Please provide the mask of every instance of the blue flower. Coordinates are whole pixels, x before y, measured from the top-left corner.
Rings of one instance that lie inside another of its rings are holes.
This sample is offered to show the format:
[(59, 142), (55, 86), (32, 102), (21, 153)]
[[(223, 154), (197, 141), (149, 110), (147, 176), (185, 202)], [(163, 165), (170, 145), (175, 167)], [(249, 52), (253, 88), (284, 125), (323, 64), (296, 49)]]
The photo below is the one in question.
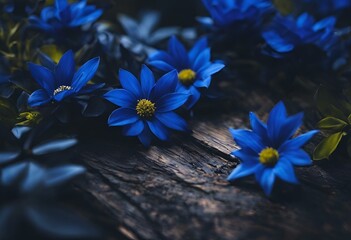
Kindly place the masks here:
[(301, 147), (315, 135), (318, 131), (313, 130), (292, 139), (292, 137), (301, 125), (303, 117), (303, 112), (292, 116), (287, 116), (286, 110), (283, 103), (279, 102), (273, 109), (270, 114), (268, 120), (267, 125), (263, 123), (257, 118), (255, 114), (250, 113), (250, 117), (251, 125), (253, 130), (230, 130), (236, 143), (242, 148), (231, 153), (232, 155), (240, 159), (242, 163), (229, 175), (228, 180), (231, 181), (253, 174), (255, 175), (256, 179), (260, 184), (266, 195), (270, 195), (276, 178), (277, 177), (287, 182), (295, 184), (299, 182), (295, 175), (293, 166), (306, 166), (312, 163), (310, 157)]
[(189, 96), (187, 94), (176, 92), (177, 80), (177, 73), (175, 70), (168, 73), (163, 76), (155, 83), (154, 75), (144, 64), (141, 71), (141, 84), (133, 74), (125, 70), (121, 69), (119, 73), (120, 83), (124, 89), (119, 89), (113, 90), (105, 94), (105, 98), (116, 105), (122, 107), (111, 113), (108, 122), (109, 126), (124, 126), (123, 131), (124, 135), (129, 136), (137, 136), (144, 146), (150, 146), (154, 134), (158, 138), (164, 141), (168, 140), (169, 136), (169, 129), (183, 131), (187, 131), (187, 123), (178, 115), (174, 111), (183, 105), (187, 100)]
[(197, 18), (203, 25), (212, 27), (217, 28), (222, 28), (230, 26), (237, 23), (249, 22), (254, 25), (258, 25), (262, 23), (264, 16), (272, 10), (272, 3), (267, 0), (202, 0), (203, 3), (207, 10), (210, 14), (212, 18), (205, 17)]
[(268, 54), (274, 57), (280, 57), (284, 54), (294, 51), (296, 48), (310, 44), (318, 47), (327, 53), (330, 51), (338, 40), (335, 34), (335, 30), (334, 28), (336, 21), (335, 17), (328, 17), (316, 22), (312, 16), (306, 13), (302, 13), (297, 19), (291, 16), (285, 17), (278, 15), (275, 18), (272, 23), (262, 34), (266, 42), (271, 48), (274, 51)]
[(76, 73), (75, 70), (74, 53), (70, 50), (64, 54), (57, 65), (50, 59), (45, 59), (46, 61), (43, 66), (29, 63), (28, 66), (32, 76), (42, 88), (32, 93), (28, 100), (29, 106), (34, 107), (42, 106), (52, 101), (60, 102), (69, 97), (89, 93), (103, 86), (102, 84), (87, 85), (87, 82), (93, 78), (99, 66), (100, 58), (94, 58), (85, 63)]
[(183, 45), (174, 36), (169, 40), (168, 52), (160, 51), (153, 55), (149, 59), (149, 64), (154, 67), (165, 72), (176, 69), (178, 72), (178, 81), (177, 90), (186, 93), (190, 95), (189, 99), (186, 104), (186, 108), (191, 108), (199, 100), (201, 95), (199, 90), (202, 88), (208, 88), (211, 82), (212, 75), (220, 71), (225, 65), (221, 63), (210, 61), (211, 55), (211, 51), (208, 46), (206, 38), (201, 38), (188, 53)]
[(61, 30), (75, 28), (96, 21), (103, 13), (101, 9), (96, 9), (96, 7), (92, 5), (87, 5), (87, 0), (81, 0), (75, 3), (69, 4), (67, 0), (56, 0), (55, 5), (44, 8), (41, 12), (40, 18), (36, 16), (31, 16), (29, 19), (31, 26), (52, 34), (61, 32)]

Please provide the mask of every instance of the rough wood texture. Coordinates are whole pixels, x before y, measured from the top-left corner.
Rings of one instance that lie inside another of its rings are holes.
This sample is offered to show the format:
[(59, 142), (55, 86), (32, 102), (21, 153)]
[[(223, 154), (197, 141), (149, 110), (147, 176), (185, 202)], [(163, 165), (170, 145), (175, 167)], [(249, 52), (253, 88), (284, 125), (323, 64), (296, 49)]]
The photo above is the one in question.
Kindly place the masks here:
[(228, 131), (229, 127), (247, 127), (247, 110), (254, 110), (261, 115), (269, 111), (273, 103), (258, 94), (253, 94), (249, 96), (244, 96), (233, 114), (227, 115), (197, 116), (192, 122), (193, 134), (187, 137), (181, 136), (176, 137), (173, 143), (165, 146), (154, 146), (147, 151), (134, 142), (127, 141), (123, 138), (114, 142), (100, 138), (84, 143), (80, 150), (80, 155), (88, 167), (88, 173), (85, 181), (80, 182), (76, 187), (92, 208), (101, 213), (105, 225), (109, 225), (110, 233), (108, 239), (170, 239), (174, 240), (195, 239), (268, 239), (351, 239), (351, 222), (350, 211), (351, 183), (350, 179), (351, 166), (350, 162), (344, 161), (318, 163), (309, 168), (296, 169), (298, 176), (302, 183), (298, 188), (278, 182), (275, 196), (271, 199), (266, 198), (261, 190), (250, 178), (231, 184), (226, 181), (226, 177), (239, 161), (228, 154), (236, 147)]

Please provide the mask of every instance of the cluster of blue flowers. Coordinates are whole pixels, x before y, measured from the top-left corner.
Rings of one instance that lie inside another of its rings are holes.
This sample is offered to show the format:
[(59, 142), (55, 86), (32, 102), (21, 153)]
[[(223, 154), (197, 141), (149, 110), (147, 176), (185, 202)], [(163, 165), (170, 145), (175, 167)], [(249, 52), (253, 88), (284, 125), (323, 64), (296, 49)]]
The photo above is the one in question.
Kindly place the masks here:
[(269, 0), (202, 0), (203, 3), (207, 10), (210, 14), (212, 18), (206, 17), (197, 18), (199, 21), (206, 26), (217, 29), (229, 28), (235, 25), (242, 25), (252, 27), (258, 27), (263, 23), (264, 17), (268, 14), (273, 11), (273, 3)]
[[(123, 89), (113, 90), (105, 94), (105, 98), (121, 108), (113, 112), (108, 120), (109, 126), (124, 126), (124, 134), (128, 136), (138, 136), (140, 140), (145, 146), (149, 146), (154, 135), (161, 140), (165, 141), (169, 139), (169, 129), (187, 131), (187, 123), (173, 111), (183, 106), (189, 109), (194, 106), (201, 96), (200, 89), (209, 87), (212, 75), (218, 72), (225, 66), (221, 63), (212, 63), (210, 59), (211, 55), (205, 38), (200, 40), (188, 54), (183, 45), (174, 37), (170, 39), (169, 48), (170, 54), (160, 52), (150, 58), (150, 64), (168, 73), (163, 76), (155, 83), (154, 75), (148, 67), (144, 65), (141, 72), (141, 81), (139, 82), (135, 76), (122, 68), (119, 73), (119, 79)], [(29, 63), (29, 69), (33, 77), (42, 88), (32, 93), (28, 100), (29, 107), (35, 107), (42, 106), (53, 102), (58, 103), (73, 97), (90, 93), (102, 87), (105, 84), (86, 84), (95, 74), (99, 65), (99, 58), (91, 59), (76, 72), (73, 51), (68, 51), (62, 57), (57, 65), (51, 59), (45, 58), (44, 66)]]
[[(121, 128), (123, 135), (137, 138), (146, 147), (150, 147), (155, 141), (171, 141), (172, 132), (192, 133), (186, 120), (195, 113), (200, 100), (223, 81), (247, 74), (239, 72), (248, 65), (256, 69), (249, 74), (255, 74), (255, 83), (262, 77), (279, 79), (281, 75), (299, 74), (285, 70), (295, 63), (299, 67), (317, 62), (323, 62), (315, 73), (318, 78), (325, 69), (330, 70), (328, 77), (338, 79), (349, 73), (350, 27), (345, 27), (340, 18), (351, 9), (350, 0), (305, 0), (293, 1), (292, 5), (283, 9), (273, 0), (201, 0), (208, 13), (209, 17), (198, 17), (199, 28), (164, 27), (155, 31), (158, 21), (161, 17), (159, 12), (145, 12), (140, 22), (122, 14), (117, 17), (125, 33), (120, 35), (114, 23), (99, 20), (103, 15), (102, 2), (79, 0), (75, 1), (59, 0), (48, 3), (36, 0), (25, 3), (18, 0), (0, 2), (4, 12), (0, 17), (0, 110), (7, 113), (0, 117), (0, 125), (10, 126), (10, 138), (18, 141), (13, 145), (6, 143), (0, 150), (0, 193), (11, 188), (14, 194), (5, 199), (5, 207), (0, 206), (0, 220), (13, 215), (12, 200), (19, 196), (30, 195), (41, 196), (41, 190), (53, 189), (83, 173), (85, 168), (73, 164), (54, 165), (43, 165), (37, 158), (53, 152), (69, 149), (78, 142), (74, 139), (55, 139), (38, 145), (32, 144), (37, 127), (12, 127), (16, 125), (36, 125), (40, 122), (64, 125), (76, 116), (104, 118), (102, 124)], [(312, 164), (310, 157), (302, 148), (318, 131), (311, 131), (293, 138), (302, 123), (303, 113), (288, 116), (284, 104), (280, 101), (273, 109), (266, 124), (260, 121), (254, 113), (249, 114), (252, 130), (230, 129), (234, 139), (241, 149), (233, 152), (233, 156), (240, 159), (240, 164), (228, 177), (229, 182), (253, 174), (266, 194), (271, 196), (276, 178), (292, 184), (298, 183), (294, 170), (294, 166), (307, 166)], [(28, 203), (30, 219), (38, 227), (53, 232), (52, 228), (43, 223), (50, 211), (41, 211)], [(313, 52), (313, 63), (306, 56), (310, 49), (317, 50), (320, 55)], [(296, 79), (305, 79), (300, 74)]]

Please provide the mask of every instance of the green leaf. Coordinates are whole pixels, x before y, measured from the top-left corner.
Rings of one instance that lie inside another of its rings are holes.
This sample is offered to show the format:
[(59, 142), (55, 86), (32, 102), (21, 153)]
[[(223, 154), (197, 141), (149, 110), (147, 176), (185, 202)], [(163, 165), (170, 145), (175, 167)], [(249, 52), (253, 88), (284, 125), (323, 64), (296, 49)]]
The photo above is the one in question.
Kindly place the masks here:
[(340, 119), (333, 117), (327, 117), (323, 119), (317, 124), (317, 126), (318, 128), (324, 130), (333, 130), (334, 132), (338, 132), (344, 129), (348, 124), (348, 123)]
[(315, 97), (318, 109), (323, 116), (333, 116), (333, 117), (347, 121), (347, 117), (349, 114), (349, 112), (346, 116), (343, 111), (338, 107), (340, 105), (341, 99), (338, 99), (329, 92), (327, 88), (326, 88), (322, 86), (317, 90)]
[(333, 134), (321, 141), (317, 147), (316, 148), (313, 154), (313, 159), (316, 160), (329, 159), (330, 155), (335, 151), (339, 144), (343, 136), (348, 135), (344, 132), (339, 132), (334, 134)]

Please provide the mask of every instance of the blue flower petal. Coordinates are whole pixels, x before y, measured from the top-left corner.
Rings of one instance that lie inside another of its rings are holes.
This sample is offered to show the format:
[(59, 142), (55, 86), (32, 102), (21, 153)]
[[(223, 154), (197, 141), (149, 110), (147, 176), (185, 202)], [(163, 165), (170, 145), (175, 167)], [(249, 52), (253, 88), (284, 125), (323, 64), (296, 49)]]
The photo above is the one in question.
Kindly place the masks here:
[(61, 11), (68, 7), (68, 1), (66, 0), (56, 0), (55, 2), (55, 6), (58, 11)]
[(276, 147), (279, 146), (279, 141), (280, 133), (282, 130), (283, 124), (286, 120), (287, 116), (286, 110), (283, 102), (279, 102), (279, 103), (275, 105), (275, 106), (270, 113), (267, 123), (268, 135), (270, 138), (272, 142)]
[(31, 94), (28, 100), (28, 105), (31, 107), (36, 107), (44, 105), (50, 102), (51, 101), (51, 97), (49, 96), (45, 90), (41, 89), (36, 91)]
[(259, 179), (260, 184), (264, 191), (267, 196), (270, 196), (274, 185), (275, 179), (275, 174), (272, 168), (265, 168), (262, 173), (260, 180)]
[(327, 28), (334, 28), (334, 27), (336, 23), (336, 18), (333, 16), (325, 18), (318, 22), (313, 26), (313, 30), (316, 31), (317, 31)]
[(150, 97), (151, 100), (156, 101), (165, 94), (172, 93), (175, 91), (178, 81), (178, 75), (176, 70), (174, 70), (162, 76), (156, 83), (151, 92)]
[[(175, 63), (173, 59), (170, 55), (170, 54), (164, 51), (159, 51), (153, 54), (149, 57), (149, 62), (158, 61), (164, 62), (170, 65), (171, 66), (175, 65)], [(172, 71), (174, 68), (175, 67), (172, 67)]]
[(269, 141), (269, 139), (267, 133), (267, 125), (260, 121), (254, 113), (250, 112), (250, 120), (251, 126), (254, 132), (258, 134), (264, 142)]
[(145, 124), (142, 120), (139, 120), (134, 123), (127, 125), (124, 126), (123, 130), (123, 134), (126, 136), (137, 136), (143, 132)]
[(144, 129), (140, 135), (138, 135), (138, 137), (140, 141), (145, 147), (149, 147), (151, 144), (152, 138), (153, 140), (153, 135), (149, 128), (147, 124), (146, 123)]
[(82, 66), (80, 68), (74, 75), (72, 82), (72, 86), (74, 90), (76, 93), (80, 91), (87, 83), (88, 81), (92, 79), (96, 72), (99, 66), (100, 60), (100, 58), (98, 57), (92, 59), (87, 62)]
[(203, 78), (207, 78), (218, 72), (224, 68), (225, 66), (224, 64), (220, 63), (212, 63), (210, 65), (200, 69), (199, 71), (199, 75)]
[(80, 26), (86, 24), (96, 21), (103, 13), (104, 12), (100, 9), (98, 9), (93, 12), (89, 14), (79, 18), (76, 18), (72, 21), (71, 21), (69, 25), (72, 27)]
[(198, 55), (194, 63), (192, 63), (193, 65), (193, 70), (197, 71), (198, 70), (203, 66), (209, 62), (210, 62), (211, 53), (209, 48), (207, 48)]
[(121, 69), (120, 68), (119, 75), (120, 82), (123, 88), (132, 93), (138, 98), (140, 98), (142, 95), (141, 85), (140, 84), (136, 77), (131, 73), (123, 69)]
[(197, 57), (201, 52), (207, 48), (208, 44), (207, 39), (206, 37), (202, 37), (196, 42), (191, 50), (190, 50), (188, 55), (189, 55), (190, 62), (195, 62), (195, 61)]
[(294, 44), (291, 43), (287, 41), (288, 40), (284, 38), (274, 31), (266, 31), (262, 33), (263, 38), (266, 40), (267, 44), (271, 47), (276, 51), (282, 53), (290, 52), (295, 48)]
[(131, 108), (136, 106), (137, 102), (138, 99), (136, 98), (134, 94), (124, 89), (116, 89), (110, 91), (104, 95), (104, 98), (116, 105), (122, 107)]
[(48, 32), (52, 32), (53, 28), (52, 26), (44, 22), (39, 18), (35, 16), (31, 16), (28, 18), (28, 22), (29, 22), (31, 27), (33, 28), (42, 30)]
[(201, 95), (200, 91), (196, 88), (197, 87), (191, 86), (187, 92), (189, 95), (190, 93), (190, 95), (187, 102), (186, 101), (185, 106), (188, 110), (192, 108), (199, 100), (201, 96)]
[(159, 112), (167, 112), (172, 111), (182, 106), (188, 99), (189, 95), (181, 93), (173, 93), (165, 95), (159, 99), (156, 103), (156, 111)]
[(88, 94), (93, 92), (104, 87), (105, 85), (105, 83), (99, 83), (95, 84), (88, 84), (83, 87), (80, 91), (80, 94)]
[(288, 161), (282, 158), (281, 158), (275, 166), (273, 170), (276, 176), (285, 181), (290, 183), (297, 184), (298, 182), (298, 181), (295, 175), (293, 165)]
[(233, 129), (230, 129), (230, 131), (234, 139), (234, 140), (240, 147), (245, 148), (249, 148), (256, 152), (256, 153), (260, 153), (266, 146), (262, 143), (262, 139), (255, 133), (251, 131), (247, 130), (243, 130), (241, 129), (237, 130)]
[(56, 83), (57, 87), (62, 86), (60, 85), (70, 86), (75, 72), (75, 64), (73, 51), (69, 50), (63, 55), (58, 64), (56, 68), (55, 75)]
[(189, 65), (189, 60), (187, 52), (183, 44), (179, 42), (177, 38), (174, 36), (172, 36), (169, 42), (168, 49), (168, 51), (173, 58), (175, 62), (176, 66), (178, 70), (186, 69)]
[(60, 102), (66, 98), (67, 98), (75, 94), (76, 93), (72, 90), (67, 90), (60, 92), (55, 95), (54, 96), (54, 100), (58, 102)]
[(307, 142), (316, 134), (320, 131), (316, 130), (313, 130), (294, 138), (289, 140), (282, 144), (279, 148), (279, 152), (284, 152), (289, 150), (298, 149), (302, 147)]
[(209, 77), (205, 79), (199, 79), (194, 82), (193, 86), (197, 88), (208, 88), (210, 86), (212, 78), (211, 80), (211, 77)]
[(162, 71), (167, 72), (171, 71), (175, 69), (175, 67), (174, 67), (168, 63), (164, 62), (165, 61), (156, 60), (152, 60), (154, 61), (149, 61), (149, 65), (150, 65)]
[(302, 124), (302, 120), (304, 115), (303, 113), (298, 113), (298, 114), (288, 117), (285, 122), (283, 122), (280, 132), (278, 142), (280, 143), (284, 142), (294, 135), (295, 133), (299, 128)]
[(231, 173), (228, 177), (227, 180), (229, 181), (233, 181), (238, 179), (244, 177), (251, 175), (255, 173), (257, 168), (259, 167), (259, 164), (239, 164)]
[(48, 94), (52, 94), (55, 88), (55, 82), (53, 73), (48, 69), (39, 65), (33, 64), (34, 63), (29, 63), (28, 66), (32, 76), (37, 82)]
[(155, 118), (150, 121), (147, 121), (149, 127), (152, 133), (158, 138), (164, 141), (166, 141), (168, 140), (169, 132), (165, 126), (158, 120)]
[(42, 20), (46, 22), (54, 17), (55, 17), (55, 8), (51, 6), (48, 7), (44, 8), (43, 8), (41, 12), (41, 15), (40, 16)]
[(167, 112), (165, 113), (156, 113), (155, 117), (166, 126), (169, 128), (180, 131), (187, 131), (188, 129), (186, 121), (177, 114), (173, 112)]
[(110, 126), (121, 126), (131, 124), (137, 122), (139, 119), (135, 109), (127, 108), (120, 108), (112, 112), (108, 120), (109, 127)]
[(231, 154), (232, 155), (237, 158), (239, 158), (242, 163), (247, 164), (255, 164), (259, 163), (258, 154), (250, 148), (241, 148), (243, 149), (233, 151)]
[(285, 151), (282, 153), (280, 153), (281, 157), (282, 158), (286, 159), (292, 163), (293, 165), (300, 166), (307, 166), (312, 165), (312, 161), (310, 157), (304, 150), (300, 149), (295, 149), (291, 150)]
[(154, 76), (150, 69), (145, 65), (142, 66), (141, 75), (141, 86), (143, 93), (143, 94), (145, 98), (149, 98), (150, 93), (152, 89), (155, 84), (155, 81)]

